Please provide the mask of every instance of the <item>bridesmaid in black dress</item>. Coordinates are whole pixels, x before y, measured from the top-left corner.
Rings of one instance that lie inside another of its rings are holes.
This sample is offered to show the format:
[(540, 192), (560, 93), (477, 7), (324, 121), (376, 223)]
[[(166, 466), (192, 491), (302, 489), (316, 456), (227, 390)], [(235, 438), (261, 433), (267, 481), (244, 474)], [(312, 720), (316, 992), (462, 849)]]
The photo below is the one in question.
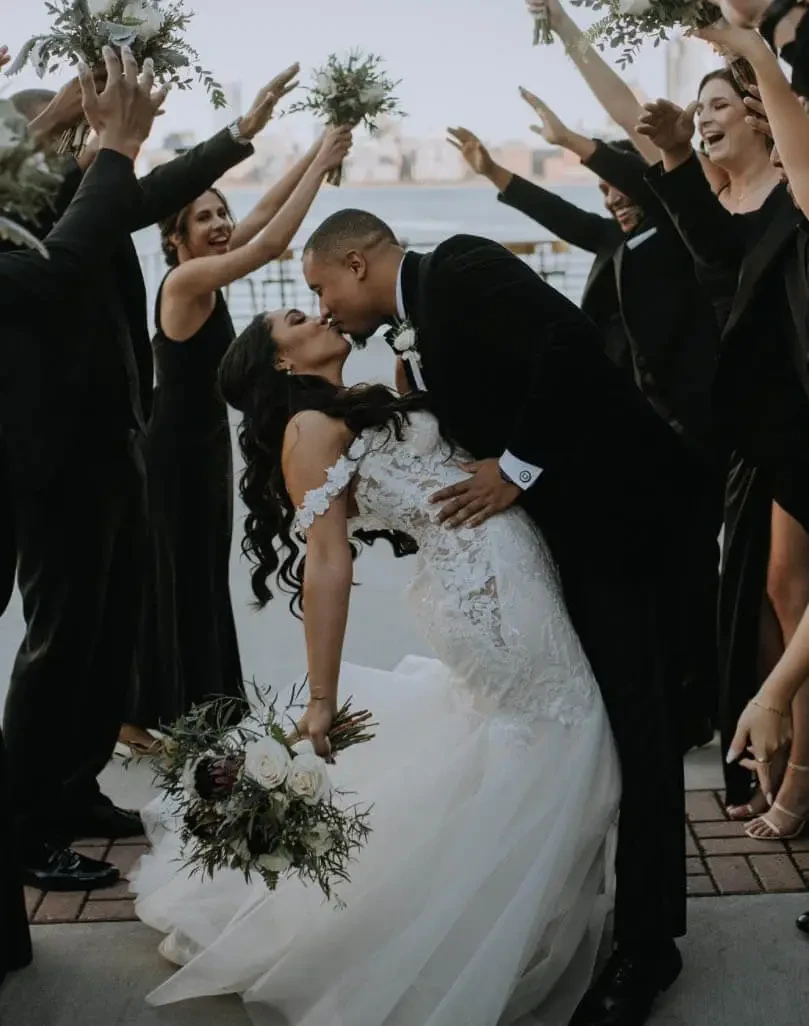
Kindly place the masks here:
[(2, 733), (0, 730), (0, 983), (8, 972), (21, 968), (30, 963), (32, 956), (31, 944), (21, 880), (21, 870), (18, 864), (13, 834), (13, 817), (8, 792), (8, 784)]
[(157, 385), (145, 448), (149, 513), (154, 555), (153, 586), (146, 589), (136, 687), (120, 740), (138, 753), (149, 751), (155, 742), (147, 730), (169, 724), (196, 704), (217, 696), (242, 697), (243, 683), (229, 585), (233, 489), (231, 445), (226, 407), (216, 389), (217, 368), (235, 333), (221, 289), (277, 258), (289, 247), (328, 172), (343, 162), (352, 140), (348, 129), (329, 129), (313, 148), (261, 202), (241, 225), (235, 226), (226, 199), (213, 188), (160, 226), (164, 250), (171, 268), (158, 293), (154, 345)]

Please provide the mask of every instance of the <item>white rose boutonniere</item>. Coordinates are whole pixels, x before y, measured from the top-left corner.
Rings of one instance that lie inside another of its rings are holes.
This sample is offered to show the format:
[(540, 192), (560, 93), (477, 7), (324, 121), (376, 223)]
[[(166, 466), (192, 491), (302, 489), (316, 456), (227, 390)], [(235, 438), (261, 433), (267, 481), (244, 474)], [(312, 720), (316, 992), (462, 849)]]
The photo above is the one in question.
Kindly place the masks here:
[(421, 391), (426, 391), (426, 387), (421, 369), (422, 363), (418, 347), (418, 339), (416, 330), (409, 321), (404, 321), (399, 327), (395, 329), (390, 338), (391, 345), (397, 355), (410, 366), (417, 388)]

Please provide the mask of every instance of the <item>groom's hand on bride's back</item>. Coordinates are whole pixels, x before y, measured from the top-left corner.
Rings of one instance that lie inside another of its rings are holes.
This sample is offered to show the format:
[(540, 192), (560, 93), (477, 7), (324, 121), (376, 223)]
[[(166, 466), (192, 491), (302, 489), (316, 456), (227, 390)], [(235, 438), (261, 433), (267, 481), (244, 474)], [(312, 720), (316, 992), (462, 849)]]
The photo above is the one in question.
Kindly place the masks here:
[(503, 477), (498, 459), (486, 459), (461, 466), (472, 476), (467, 479), (435, 493), (431, 498), (431, 502), (443, 505), (438, 520), (450, 528), (478, 526), (494, 515), (501, 512), (514, 504), (521, 494), (520, 488)]

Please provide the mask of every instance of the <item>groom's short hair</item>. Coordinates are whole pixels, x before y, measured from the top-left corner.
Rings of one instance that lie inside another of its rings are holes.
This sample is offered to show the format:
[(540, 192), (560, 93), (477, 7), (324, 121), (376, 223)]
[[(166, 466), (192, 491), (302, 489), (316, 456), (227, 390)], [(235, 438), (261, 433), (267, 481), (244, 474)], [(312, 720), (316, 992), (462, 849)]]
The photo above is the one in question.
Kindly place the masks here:
[(312, 234), (304, 247), (304, 253), (310, 252), (319, 255), (332, 256), (353, 249), (367, 250), (383, 242), (398, 246), (398, 241), (392, 229), (377, 216), (366, 211), (355, 209), (344, 209), (329, 216)]

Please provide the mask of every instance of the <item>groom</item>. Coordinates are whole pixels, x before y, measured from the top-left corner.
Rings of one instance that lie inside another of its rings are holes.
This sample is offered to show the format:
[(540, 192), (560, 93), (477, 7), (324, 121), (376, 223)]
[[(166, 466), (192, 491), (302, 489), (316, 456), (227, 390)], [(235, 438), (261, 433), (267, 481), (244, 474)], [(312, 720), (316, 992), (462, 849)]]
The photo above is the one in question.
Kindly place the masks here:
[(604, 695), (622, 763), (623, 793), (616, 867), (618, 879), (614, 954), (573, 1018), (573, 1026), (636, 1026), (646, 1020), (656, 996), (676, 979), (683, 963), (673, 939), (685, 933), (684, 803), (679, 706), (685, 653), (680, 643), (685, 601), (680, 569), (689, 546), (689, 476), (674, 436), (637, 390), (607, 358), (593, 323), (517, 258), (495, 242), (469, 236), (452, 237), (427, 256), (403, 252), (390, 228), (370, 213), (348, 209), (330, 216), (311, 236), (304, 250), (304, 273), (325, 317), (361, 342), (385, 323), (409, 322), (415, 332), (414, 347), (402, 353), (411, 332), (394, 344), (405, 358), (410, 385), (426, 389), (445, 434), (476, 457), (468, 480), (433, 497), (448, 528), (473, 526), (519, 501), (540, 527), (558, 562), (569, 609)]

